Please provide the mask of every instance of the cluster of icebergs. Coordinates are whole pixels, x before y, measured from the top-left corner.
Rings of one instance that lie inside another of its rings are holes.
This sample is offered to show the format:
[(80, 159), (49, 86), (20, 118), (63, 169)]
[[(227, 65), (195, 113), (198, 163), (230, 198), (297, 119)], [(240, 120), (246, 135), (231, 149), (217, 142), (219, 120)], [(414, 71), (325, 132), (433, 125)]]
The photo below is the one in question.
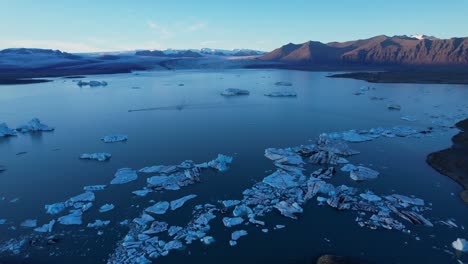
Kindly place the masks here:
[(18, 126), (16, 129), (12, 129), (8, 127), (6, 123), (0, 123), (0, 137), (3, 137), (16, 136), (19, 131), (19, 133), (40, 132), (47, 132), (52, 131), (55, 129), (52, 127), (50, 127), (42, 123), (41, 122), (38, 118), (34, 118), (27, 123), (23, 125)]

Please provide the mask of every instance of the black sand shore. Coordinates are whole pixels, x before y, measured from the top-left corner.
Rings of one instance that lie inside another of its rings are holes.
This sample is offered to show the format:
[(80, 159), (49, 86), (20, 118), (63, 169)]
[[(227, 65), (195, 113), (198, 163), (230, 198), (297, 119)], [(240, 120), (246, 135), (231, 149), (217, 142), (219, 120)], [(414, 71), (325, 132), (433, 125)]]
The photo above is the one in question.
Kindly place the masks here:
[(462, 131), (452, 138), (453, 146), (447, 149), (429, 154), (427, 158), (428, 165), (430, 165), (439, 172), (451, 178), (463, 186), (465, 190), (460, 193), (461, 199), (468, 205), (468, 118), (456, 124), (456, 126)]

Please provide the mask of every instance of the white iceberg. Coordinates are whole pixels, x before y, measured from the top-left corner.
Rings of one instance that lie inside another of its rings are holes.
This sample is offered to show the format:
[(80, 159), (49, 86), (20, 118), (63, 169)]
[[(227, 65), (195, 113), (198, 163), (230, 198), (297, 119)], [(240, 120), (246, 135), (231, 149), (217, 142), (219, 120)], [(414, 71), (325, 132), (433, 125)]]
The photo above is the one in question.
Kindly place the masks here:
[(135, 170), (133, 170), (130, 168), (121, 168), (116, 172), (115, 177), (111, 182), (110, 184), (125, 184), (132, 181), (136, 180), (138, 177), (138, 176)]
[(101, 161), (101, 162), (107, 160), (111, 158), (111, 154), (107, 153), (93, 153), (89, 154), (85, 153), (80, 155), (80, 159), (87, 159)]
[(223, 206), (227, 208), (230, 207), (235, 206), (239, 204), (240, 204), (241, 201), (237, 200), (226, 200), (222, 201)]
[(245, 230), (237, 230), (239, 231), (234, 231), (231, 235), (231, 240), (236, 241), (237, 241), (240, 237), (248, 235), (248, 232)]
[(467, 240), (462, 238), (458, 238), (456, 241), (452, 242), (452, 247), (457, 250), (463, 252), (468, 252), (468, 244)]
[(293, 176), (282, 170), (277, 170), (272, 174), (268, 176), (263, 179), (263, 182), (275, 188), (282, 189), (287, 189), (291, 188), (298, 187), (298, 183), (296, 181), (296, 177)]
[(224, 217), (222, 220), (223, 224), (227, 227), (230, 227), (242, 224), (244, 220), (242, 219), (244, 218), (238, 217), (231, 218), (229, 217)]
[(82, 223), (82, 218), (81, 220), (82, 214), (83, 213), (79, 210), (72, 210), (70, 214), (58, 218), (58, 222), (63, 225), (81, 225)]
[(221, 95), (226, 96), (237, 96), (244, 95), (248, 95), (251, 93), (247, 90), (240, 89), (234, 88), (229, 88), (225, 90), (221, 93)]
[(209, 162), (208, 161), (208, 166), (213, 168), (217, 170), (222, 172), (227, 170), (228, 169), (228, 165), (233, 162), (233, 157), (228, 156), (220, 154), (219, 153), (216, 159)]
[(17, 128), (16, 130), (22, 133), (33, 132), (47, 132), (52, 131), (55, 129), (53, 128), (41, 123), (41, 122), (38, 118), (34, 118), (26, 124), (18, 127)]
[(373, 192), (369, 191), (365, 193), (361, 193), (360, 196), (362, 198), (370, 202), (374, 202), (381, 201), (382, 199), (382, 198), (374, 194)]
[(115, 134), (111, 135), (108, 135), (101, 138), (102, 141), (106, 143), (110, 143), (126, 141), (128, 140), (128, 136), (123, 134)]
[(360, 181), (376, 179), (379, 175), (379, 172), (363, 166), (358, 166), (356, 169), (351, 171), (350, 174), (350, 178), (356, 181)]
[(197, 197), (197, 195), (191, 194), (193, 195), (188, 195), (178, 199), (170, 202), (170, 206), (171, 210), (175, 210), (183, 206), (186, 201), (193, 199)]

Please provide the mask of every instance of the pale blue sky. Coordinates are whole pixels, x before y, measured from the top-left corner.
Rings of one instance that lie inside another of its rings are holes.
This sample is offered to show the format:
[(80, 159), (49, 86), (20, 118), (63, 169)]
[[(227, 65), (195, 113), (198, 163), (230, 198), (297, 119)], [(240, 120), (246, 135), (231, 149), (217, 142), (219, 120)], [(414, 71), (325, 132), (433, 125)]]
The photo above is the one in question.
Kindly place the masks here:
[(11, 47), (34, 47), (60, 49), (71, 52), (108, 51), (140, 49), (191, 48), (250, 48), (268, 51), (290, 42), (301, 43), (310, 40), (316, 40), (324, 42), (341, 41), (364, 38), (382, 34), (395, 35), (422, 33), (444, 38), (468, 36), (467, 18), (468, 0), (341, 0), (314, 1), (310, 0), (239, 0), (235, 1), (193, 0), (80, 0), (0, 0), (0, 49)]

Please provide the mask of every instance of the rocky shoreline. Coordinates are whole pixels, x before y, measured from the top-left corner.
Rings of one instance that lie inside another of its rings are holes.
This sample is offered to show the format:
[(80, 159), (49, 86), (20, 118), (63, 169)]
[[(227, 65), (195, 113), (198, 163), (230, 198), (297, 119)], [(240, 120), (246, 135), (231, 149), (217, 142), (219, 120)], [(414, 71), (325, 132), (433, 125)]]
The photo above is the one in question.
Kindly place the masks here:
[(468, 118), (456, 124), (456, 127), (462, 131), (452, 138), (453, 146), (447, 149), (429, 154), (427, 158), (427, 163), (440, 173), (449, 177), (464, 187), (464, 190), (459, 194), (462, 200), (468, 205)]
[(372, 83), (407, 83), (430, 84), (468, 84), (468, 79), (466, 71), (454, 70), (440, 70), (436, 71), (430, 70), (420, 70), (416, 71), (408, 70), (403, 71), (395, 70), (396, 71), (373, 72), (354, 72), (341, 74), (337, 74), (326, 76), (330, 78), (349, 78), (359, 80), (363, 80)]

